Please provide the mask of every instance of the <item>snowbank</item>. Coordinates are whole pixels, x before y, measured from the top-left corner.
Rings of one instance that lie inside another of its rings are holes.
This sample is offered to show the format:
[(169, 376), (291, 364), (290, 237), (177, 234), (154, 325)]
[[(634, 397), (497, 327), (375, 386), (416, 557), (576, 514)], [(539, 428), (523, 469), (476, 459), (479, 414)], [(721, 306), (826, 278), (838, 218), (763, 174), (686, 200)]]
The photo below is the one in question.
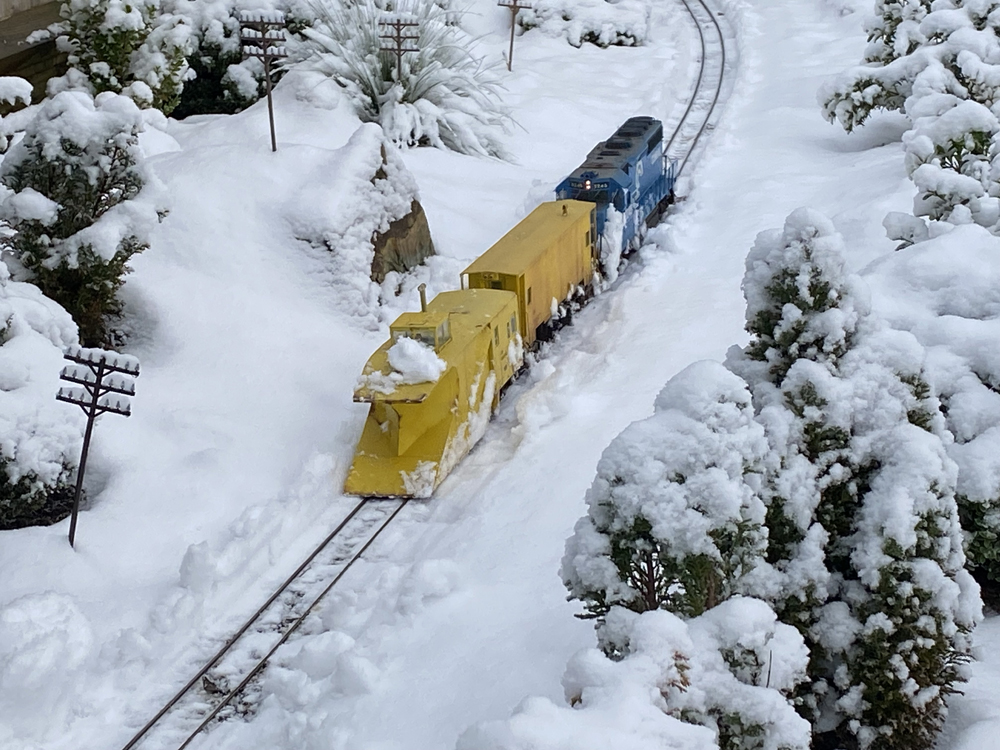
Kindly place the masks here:
[(414, 200), (419, 200), (416, 181), (404, 165), (397, 149), (385, 143), (381, 129), (376, 124), (364, 124), (357, 129), (344, 147), (330, 153), (314, 156), (308, 171), (293, 185), (288, 185), (283, 202), (285, 220), (296, 238), (333, 255), (329, 282), (337, 305), (344, 314), (358, 319), (369, 329), (377, 329), (381, 320), (379, 305), (381, 287), (371, 279), (375, 233), (388, 231), (390, 223), (407, 215)]
[(0, 725), (0, 742), (6, 732), (21, 732), (34, 725), (33, 711), (43, 711), (47, 718), (49, 735), (63, 731), (73, 711), (66, 701), (72, 696), (80, 677), (94, 667), (94, 638), (89, 622), (70, 597), (52, 592), (43, 592), (22, 597), (6, 605), (0, 613), (0, 713), (4, 718), (4, 725)]

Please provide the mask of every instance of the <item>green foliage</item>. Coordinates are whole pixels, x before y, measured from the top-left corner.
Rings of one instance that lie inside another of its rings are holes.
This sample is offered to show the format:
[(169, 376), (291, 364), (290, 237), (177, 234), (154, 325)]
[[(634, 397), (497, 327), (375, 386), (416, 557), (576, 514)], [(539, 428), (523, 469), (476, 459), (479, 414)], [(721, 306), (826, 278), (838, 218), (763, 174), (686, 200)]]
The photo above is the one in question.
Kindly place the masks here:
[(81, 345), (101, 347), (110, 344), (109, 321), (120, 313), (121, 307), (117, 294), (129, 269), (128, 260), (147, 246), (132, 234), (123, 237), (111, 255), (98, 253), (89, 242), (70, 247), (73, 237), (94, 224), (112, 208), (137, 196), (144, 183), (134, 160), (135, 133), (127, 133), (82, 144), (61, 137), (57, 150), (44, 138), (34, 139), (28, 132), (23, 145), (27, 146), (2, 172), (2, 182), (14, 192), (33, 190), (59, 205), (53, 222), (16, 216), (8, 218), (15, 232), (10, 236), (0, 239), (0, 247), (15, 259), (44, 294), (64, 307), (78, 324)]
[(132, 3), (120, 0), (70, 0), (61, 7), (61, 16), (59, 44), (68, 54), (69, 67), (79, 71), (89, 80), (95, 94), (107, 91), (127, 94), (141, 106), (151, 106), (169, 114), (179, 102), (188, 70), (187, 56), (190, 48), (189, 31), (180, 18), (161, 16), (157, 0)]
[(910, 423), (932, 433), (934, 407), (931, 402), (932, 394), (930, 386), (921, 375), (912, 375), (900, 374), (899, 379), (908, 386), (916, 402), (907, 412), (907, 418)]
[(962, 528), (965, 536), (965, 549), (970, 570), (991, 582), (1000, 581), (1000, 498), (995, 498), (985, 502), (976, 502), (963, 495), (958, 495), (957, 499)]
[[(765, 288), (769, 304), (756, 312), (744, 327), (753, 338), (744, 351), (750, 359), (771, 362), (770, 372), (774, 382), (780, 381), (797, 358), (810, 357), (814, 350), (827, 350), (832, 359), (841, 356), (850, 344), (849, 335), (845, 344), (832, 347), (824, 346), (822, 331), (813, 333), (809, 331), (810, 316), (827, 311), (838, 306), (842, 291), (835, 289), (821, 267), (809, 266), (805, 294), (802, 288), (799, 268), (782, 268), (775, 273)], [(785, 321), (785, 306), (792, 304), (802, 315), (793, 322)], [(807, 246), (802, 248), (804, 262), (809, 265), (813, 259), (812, 249)]]
[[(955, 651), (951, 639), (944, 634), (946, 625), (931, 603), (933, 593), (922, 589), (913, 581), (912, 566), (906, 563), (906, 551), (887, 543), (885, 552), (897, 560), (882, 569), (879, 583), (859, 612), (865, 625), (864, 632), (848, 663), (851, 673), (862, 680), (864, 703), (860, 718), (865, 726), (874, 728), (874, 736), (866, 739), (866, 746), (889, 750), (933, 749), (945, 717), (947, 697), (958, 692), (955, 685), (961, 682), (960, 666), (969, 661), (968, 655)], [(919, 694), (913, 694), (913, 687), (924, 688)]]
[(866, 122), (878, 110), (902, 112), (910, 92), (909, 82), (886, 80), (873, 76), (859, 77), (846, 88), (831, 89), (823, 102), (824, 115), (831, 122), (837, 121), (849, 133)]
[[(675, 556), (667, 545), (653, 536), (650, 522), (640, 515), (629, 527), (610, 531), (611, 556), (621, 580), (626, 581), (637, 593), (636, 597), (618, 604), (639, 613), (655, 609), (665, 609), (683, 617), (696, 617), (732, 595), (732, 583), (736, 575), (747, 564), (745, 542), (758, 527), (746, 522), (712, 530), (709, 534), (718, 549), (735, 551), (731, 557), (716, 560), (706, 554)], [(601, 603), (594, 607), (587, 603), (592, 616), (607, 614), (607, 604)]]
[(764, 727), (759, 724), (745, 722), (743, 717), (737, 712), (719, 712), (714, 716), (717, 728), (719, 750), (765, 750), (768, 745)]
[[(191, 56), (189, 63), (196, 76), (194, 79), (186, 82), (179, 102), (172, 115), (180, 120), (191, 115), (208, 114), (233, 114), (242, 110), (251, 105), (260, 95), (260, 86), (257, 97), (247, 98), (231, 78), (227, 74), (230, 66), (239, 64), (243, 58), (238, 45), (227, 47), (217, 43), (203, 41), (200, 45), (197, 54)], [(277, 81), (277, 73), (272, 78)]]
[(9, 462), (0, 455), (0, 531), (35, 525), (49, 525), (66, 517), (72, 509), (74, 487), (71, 483), (72, 479), (72, 468), (65, 465), (57, 480), (52, 485), (46, 485), (33, 475), (22, 476), (16, 481), (12, 481), (8, 467)]

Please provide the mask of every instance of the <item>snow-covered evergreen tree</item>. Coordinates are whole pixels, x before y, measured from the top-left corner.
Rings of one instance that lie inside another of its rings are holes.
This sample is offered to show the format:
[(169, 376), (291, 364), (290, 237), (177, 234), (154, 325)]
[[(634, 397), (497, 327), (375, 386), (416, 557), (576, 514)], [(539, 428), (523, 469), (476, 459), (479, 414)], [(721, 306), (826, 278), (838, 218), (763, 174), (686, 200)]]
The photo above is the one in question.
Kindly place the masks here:
[(151, 106), (169, 114), (178, 103), (189, 68), (187, 58), (193, 48), (193, 30), (181, 16), (161, 13), (159, 0), (143, 0), (134, 4), (123, 0), (67, 0), (61, 7), (62, 22), (56, 25), (58, 48), (68, 54), (69, 67), (83, 74), (95, 95), (107, 91), (126, 94), (141, 106)]
[(800, 696), (802, 710), (813, 724), (817, 740), (830, 746), (896, 749), (931, 748), (946, 711), (945, 699), (961, 679), (959, 666), (969, 652), (967, 634), (976, 621), (977, 590), (965, 570), (955, 495), (956, 467), (946, 454), (944, 424), (937, 402), (922, 376), (922, 350), (910, 335), (887, 330), (868, 314), (859, 282), (844, 273), (841, 240), (827, 218), (803, 208), (789, 216), (783, 231), (762, 232), (748, 258), (744, 285), (751, 344), (731, 352), (728, 365), (750, 383), (760, 422), (765, 426), (772, 450), (764, 491), (770, 537), (768, 560), (786, 580), (776, 605), (783, 620), (799, 627), (810, 648), (810, 688)]
[(764, 549), (764, 508), (756, 494), (757, 476), (766, 445), (761, 427), (754, 422), (750, 396), (743, 382), (716, 362), (700, 362), (675, 375), (657, 398), (655, 416), (629, 426), (606, 450), (598, 466), (598, 474), (587, 496), (589, 511), (577, 524), (574, 535), (568, 540), (561, 573), (572, 598), (582, 600), (590, 617), (602, 618), (616, 605), (638, 612), (665, 608), (686, 617), (701, 615), (739, 591)]
[(831, 122), (838, 121), (848, 132), (864, 123), (875, 110), (882, 109), (904, 112), (910, 95), (950, 94), (960, 99), (976, 101), (989, 107), (996, 101), (1000, 79), (995, 76), (998, 46), (996, 28), (1000, 23), (1000, 16), (994, 12), (1000, 4), (997, 0), (974, 0), (953, 6), (949, 3), (935, 5), (921, 0), (878, 3), (885, 15), (877, 18), (869, 30), (870, 44), (864, 64), (848, 71), (820, 90), (820, 98), (825, 114)]
[(16, 278), (36, 283), (44, 293), (68, 310), (80, 328), (80, 341), (86, 346), (101, 346), (108, 342), (107, 321), (121, 310), (117, 295), (132, 256), (147, 247), (146, 235), (158, 220), (157, 209), (148, 202), (134, 201), (146, 181), (136, 137), (142, 126), (142, 114), (130, 98), (108, 92), (93, 98), (83, 91), (67, 91), (5, 118), (1, 123), (5, 133), (23, 132), (23, 137), (10, 148), (0, 164), (0, 184), (8, 195), (0, 197), (0, 217), (14, 230), (0, 238), (0, 249)]
[(355, 2), (330, 1), (318, 7), (318, 17), (313, 26), (302, 31), (311, 43), (311, 58), (315, 67), (343, 86), (362, 120), (380, 123), (390, 141), (406, 146), (429, 145), (465, 153), (502, 157), (505, 153), (500, 137), (511, 121), (498, 97), (499, 81), (491, 65), (472, 53), (473, 40), (456, 25), (449, 23), (449, 14), (432, 0), (418, 0), (393, 6), (393, 13), (417, 23), (417, 52), (403, 55), (401, 71), (393, 54), (381, 50), (380, 34), (386, 31), (379, 23), (390, 17), (380, 0), (359, 0)]
[(992, 109), (1000, 97), (1000, 2), (993, 0), (934, 5), (918, 0), (902, 2), (879, 2), (876, 18), (869, 29), (870, 45), (865, 65), (853, 69), (820, 91), (826, 117), (840, 122), (849, 132), (866, 120), (875, 109), (899, 110), (910, 118), (914, 127), (904, 135), (907, 170), (918, 187), (914, 215), (951, 224), (976, 223), (994, 229), (1000, 220), (1000, 172), (991, 167), (998, 152), (994, 142), (1000, 127)]

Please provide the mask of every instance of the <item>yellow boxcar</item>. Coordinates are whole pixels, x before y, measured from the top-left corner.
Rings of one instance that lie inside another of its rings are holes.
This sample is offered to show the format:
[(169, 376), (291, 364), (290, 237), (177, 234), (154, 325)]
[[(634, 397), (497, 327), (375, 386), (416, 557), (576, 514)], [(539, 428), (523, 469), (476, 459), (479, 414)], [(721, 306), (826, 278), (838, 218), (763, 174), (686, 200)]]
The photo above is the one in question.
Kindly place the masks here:
[[(372, 404), (345, 485), (345, 493), (364, 496), (428, 497), (480, 438), (499, 399), (500, 390), (521, 366), (523, 354), (518, 336), (517, 297), (508, 291), (466, 290), (441, 293), (421, 312), (402, 314), (390, 327), (391, 337), (368, 360), (353, 400)], [(412, 338), (431, 346), (447, 366), (436, 382), (402, 384), (389, 363), (389, 350), (400, 337)]]
[(596, 267), (595, 245), (595, 206), (588, 202), (566, 200), (542, 203), (463, 272), (463, 286), (472, 289), (500, 289), (513, 292), (518, 296), (519, 315), (524, 346), (530, 346), (535, 342), (539, 328), (553, 316), (554, 309), (580, 287), (589, 288), (592, 283)]

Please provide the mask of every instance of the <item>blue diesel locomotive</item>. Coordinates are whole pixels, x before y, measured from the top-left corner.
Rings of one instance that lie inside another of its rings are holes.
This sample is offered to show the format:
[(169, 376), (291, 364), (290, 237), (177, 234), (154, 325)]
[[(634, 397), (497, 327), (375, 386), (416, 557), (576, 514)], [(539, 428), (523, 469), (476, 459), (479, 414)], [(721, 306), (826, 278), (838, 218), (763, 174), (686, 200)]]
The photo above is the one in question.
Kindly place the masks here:
[(601, 247), (601, 258), (616, 258), (632, 249), (637, 249), (647, 227), (655, 225), (673, 200), (677, 166), (676, 160), (666, 158), (663, 149), (663, 128), (660, 120), (647, 116), (629, 118), (607, 141), (601, 142), (589, 153), (584, 163), (558, 185), (555, 192), (558, 199), (582, 200), (596, 204), (596, 228), (599, 245), (611, 240), (604, 234), (611, 207), (622, 217), (621, 248)]

